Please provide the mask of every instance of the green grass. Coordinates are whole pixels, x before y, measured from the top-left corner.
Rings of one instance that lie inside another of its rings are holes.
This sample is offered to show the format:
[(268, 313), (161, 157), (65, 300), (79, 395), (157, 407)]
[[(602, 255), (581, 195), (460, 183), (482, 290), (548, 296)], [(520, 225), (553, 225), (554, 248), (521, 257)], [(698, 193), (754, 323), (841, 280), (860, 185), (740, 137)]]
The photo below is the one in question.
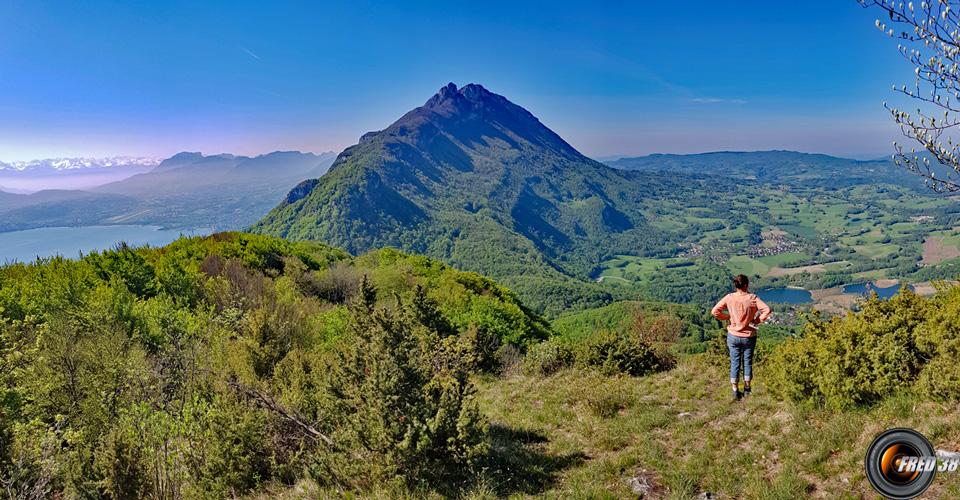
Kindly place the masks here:
[(727, 261), (726, 266), (733, 274), (744, 274), (749, 276), (760, 275), (764, 275), (769, 271), (770, 266), (760, 260), (746, 256), (738, 255), (732, 257)]
[(885, 269), (877, 269), (873, 270), (855, 273), (853, 276), (858, 279), (883, 279), (889, 277), (889, 272)]
[(806, 225), (794, 224), (777, 224), (781, 229), (788, 232), (804, 238), (813, 238), (817, 236), (817, 232), (815, 228)]
[(824, 268), (828, 271), (839, 271), (844, 269), (848, 267), (849, 263), (845, 261), (840, 261), (836, 262), (832, 262), (824, 265)]
[(892, 232), (903, 235), (904, 234), (911, 234), (915, 230), (921, 228), (920, 224), (913, 222), (899, 222), (893, 224), (889, 226), (889, 230)]
[[(862, 472), (862, 457), (872, 437), (888, 427), (911, 426), (933, 437), (934, 443), (956, 443), (960, 435), (960, 415), (950, 406), (924, 402), (909, 396), (896, 397), (877, 408), (839, 413), (799, 407), (773, 399), (764, 389), (761, 364), (754, 396), (741, 403), (730, 402), (725, 371), (702, 356), (688, 357), (673, 371), (642, 378), (610, 377), (574, 369), (546, 378), (519, 376), (481, 381), (478, 389), (481, 406), (495, 427), (530, 437), (522, 452), (538, 465), (541, 480), (533, 491), (528, 481), (502, 477), (507, 485), (515, 481), (526, 486), (512, 492), (550, 498), (632, 498), (626, 479), (641, 474), (654, 485), (655, 496), (687, 499), (708, 491), (723, 498), (875, 497)], [(950, 495), (960, 491), (960, 476), (940, 475), (927, 496)]]
[(876, 243), (874, 244), (857, 245), (853, 247), (857, 252), (871, 259), (880, 259), (899, 251), (901, 249), (898, 245), (890, 243), (884, 244)]
[(616, 257), (603, 262), (600, 276), (623, 279), (631, 282), (641, 280), (648, 276), (655, 271), (664, 269), (669, 265), (690, 262), (690, 259), (678, 258), (671, 258), (663, 259), (639, 257), (624, 255), (618, 255)]
[(682, 221), (671, 218), (657, 218), (652, 220), (651, 220), (650, 224), (654, 227), (661, 230), (668, 231), (678, 231), (688, 226)]
[[(839, 412), (782, 402), (771, 396), (764, 384), (764, 364), (757, 365), (753, 396), (743, 402), (731, 402), (725, 369), (706, 355), (685, 356), (674, 370), (645, 377), (608, 376), (574, 367), (548, 377), (512, 375), (501, 378), (486, 375), (477, 380), (477, 399), (490, 424), (496, 469), (485, 472), (494, 479), (464, 486), (462, 498), (636, 498), (626, 481), (639, 475), (652, 485), (651, 498), (693, 499), (708, 491), (717, 498), (771, 499), (818, 498), (878, 498), (864, 477), (863, 458), (867, 446), (877, 434), (891, 427), (911, 427), (925, 434), (937, 448), (955, 450), (960, 442), (960, 414), (953, 405), (928, 402), (909, 393), (894, 394), (875, 408)], [(276, 485), (255, 498), (310, 498), (343, 497), (343, 492), (321, 489), (306, 479), (292, 487)], [(960, 474), (938, 474), (925, 498), (957, 498), (960, 494)], [(366, 498), (440, 498), (437, 494), (386, 485), (381, 489), (355, 496)]]
[(813, 257), (807, 253), (799, 252), (789, 252), (779, 254), (766, 256), (755, 259), (770, 267), (778, 266), (782, 267), (807, 261)]

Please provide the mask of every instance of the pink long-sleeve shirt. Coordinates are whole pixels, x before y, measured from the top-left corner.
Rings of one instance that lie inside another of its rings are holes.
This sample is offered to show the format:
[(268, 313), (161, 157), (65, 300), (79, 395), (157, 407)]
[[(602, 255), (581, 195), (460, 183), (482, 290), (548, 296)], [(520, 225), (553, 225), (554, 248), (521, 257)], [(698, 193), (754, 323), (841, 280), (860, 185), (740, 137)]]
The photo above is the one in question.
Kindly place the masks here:
[(729, 320), (727, 330), (730, 334), (741, 337), (751, 337), (756, 335), (757, 330), (755, 325), (762, 323), (770, 316), (772, 309), (753, 293), (734, 292), (726, 295), (714, 306), (711, 312), (714, 317), (722, 321)]

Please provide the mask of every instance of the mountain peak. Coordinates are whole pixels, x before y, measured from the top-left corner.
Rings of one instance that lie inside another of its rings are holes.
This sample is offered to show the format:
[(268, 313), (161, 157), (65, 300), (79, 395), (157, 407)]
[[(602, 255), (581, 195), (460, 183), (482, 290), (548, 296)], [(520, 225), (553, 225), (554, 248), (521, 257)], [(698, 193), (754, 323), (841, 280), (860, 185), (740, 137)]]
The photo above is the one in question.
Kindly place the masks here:
[(452, 81), (442, 88), (424, 104), (424, 108), (444, 114), (448, 114), (452, 111), (467, 108), (477, 108), (489, 104), (506, 102), (505, 98), (495, 99), (499, 97), (478, 84), (471, 83), (459, 89)]
[[(475, 83), (459, 87), (452, 82), (443, 86), (421, 106), (411, 110), (381, 131), (365, 134), (357, 144), (343, 151), (325, 176), (298, 184), (253, 230), (292, 238), (322, 240), (358, 254), (383, 245), (434, 254), (463, 269), (494, 272), (502, 277), (530, 273), (527, 261), (542, 277), (589, 276), (591, 258), (575, 262), (564, 257), (580, 250), (592, 256), (599, 249), (624, 248), (634, 252), (657, 239), (654, 228), (647, 225), (639, 203), (648, 193), (625, 174), (583, 156), (523, 107)], [(548, 283), (547, 288), (566, 295), (566, 289)]]
[[(522, 142), (534, 147), (546, 148), (565, 157), (580, 160), (586, 159), (558, 135), (542, 124), (538, 118), (522, 107), (476, 83), (471, 83), (459, 88), (451, 82), (439, 89), (423, 106), (413, 109), (384, 130), (366, 133), (359, 141), (361, 145), (377, 139), (389, 141), (431, 140), (439, 133), (468, 148), (488, 146), (498, 140), (508, 144), (512, 148), (518, 148)], [(339, 165), (354, 152), (349, 147), (333, 165)]]

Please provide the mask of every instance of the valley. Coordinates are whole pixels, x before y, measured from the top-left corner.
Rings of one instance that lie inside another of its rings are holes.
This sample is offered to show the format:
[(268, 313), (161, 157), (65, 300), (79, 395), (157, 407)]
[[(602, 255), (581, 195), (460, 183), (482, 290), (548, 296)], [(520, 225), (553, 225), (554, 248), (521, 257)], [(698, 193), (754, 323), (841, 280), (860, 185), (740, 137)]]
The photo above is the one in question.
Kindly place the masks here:
[[(92, 174), (83, 175), (69, 171), (59, 172), (46, 169), (41, 177), (30, 177), (32, 171), (17, 172), (19, 181), (48, 186), (80, 186), (69, 189), (43, 189), (24, 194), (0, 192), (0, 233), (38, 228), (119, 225), (152, 225), (171, 230), (192, 230), (199, 227), (220, 231), (244, 229), (254, 223), (282, 198), (292, 186), (305, 179), (324, 174), (336, 155), (279, 151), (253, 157), (237, 156), (228, 154), (208, 155), (184, 152), (146, 166), (89, 169), (100, 173), (98, 179), (109, 179), (93, 186)], [(85, 179), (78, 184), (77, 177)]]
[[(830, 313), (842, 312), (854, 304), (856, 297), (840, 297), (832, 291), (839, 286), (867, 281), (890, 280), (918, 285), (920, 290), (930, 292), (930, 279), (951, 279), (960, 254), (960, 213), (952, 200), (919, 190), (892, 185), (871, 184), (835, 189), (823, 187), (785, 186), (774, 187), (754, 183), (740, 186), (738, 193), (687, 191), (683, 197), (689, 204), (656, 199), (645, 213), (652, 224), (675, 236), (680, 255), (672, 257), (640, 257), (633, 255), (616, 255), (603, 261), (593, 275), (593, 279), (613, 286), (638, 287), (658, 272), (680, 277), (676, 270), (694, 270), (719, 264), (730, 274), (744, 273), (752, 278), (754, 290), (799, 287), (813, 292), (813, 306)], [(651, 175), (670, 175), (663, 171), (651, 171)]]
[(621, 158), (602, 164), (583, 156), (526, 110), (476, 84), (459, 88), (451, 84), (384, 130), (364, 135), (360, 143), (338, 155), (277, 152), (255, 158), (182, 152), (136, 175), (84, 191), (49, 191), (0, 197), (0, 230), (10, 231), (41, 227), (119, 225), (155, 225), (173, 231), (207, 227), (210, 232), (241, 229), (299, 240), (318, 239), (358, 253), (386, 245), (438, 258), (466, 270), (492, 275), (518, 292), (537, 311), (552, 317), (621, 300), (641, 298), (706, 306), (728, 287), (727, 275), (742, 273), (751, 277), (754, 290), (804, 289), (813, 293), (810, 305), (835, 314), (857, 302), (833, 291), (844, 284), (893, 279), (931, 291), (930, 280), (952, 279), (960, 268), (960, 208), (952, 198), (930, 192), (905, 171), (885, 160), (862, 161), (787, 151), (727, 152)]

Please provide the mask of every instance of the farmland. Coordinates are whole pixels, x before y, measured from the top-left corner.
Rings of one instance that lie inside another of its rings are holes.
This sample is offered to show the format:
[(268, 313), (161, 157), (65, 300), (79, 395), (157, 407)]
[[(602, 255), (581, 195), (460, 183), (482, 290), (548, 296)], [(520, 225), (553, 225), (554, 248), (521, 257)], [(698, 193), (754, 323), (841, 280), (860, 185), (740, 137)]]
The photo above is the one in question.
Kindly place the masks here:
[(813, 290), (859, 280), (902, 279), (908, 282), (918, 282), (936, 278), (952, 278), (953, 269), (960, 261), (960, 215), (954, 201), (921, 190), (891, 185), (858, 185), (839, 188), (755, 185), (707, 193), (695, 188), (672, 200), (657, 199), (645, 212), (654, 226), (680, 235), (676, 255), (668, 257), (617, 255), (602, 262), (595, 273), (597, 281), (625, 286), (649, 281), (651, 276), (680, 269), (695, 272), (705, 266), (720, 265), (730, 274), (745, 274), (753, 278), (756, 287), (797, 285)]

